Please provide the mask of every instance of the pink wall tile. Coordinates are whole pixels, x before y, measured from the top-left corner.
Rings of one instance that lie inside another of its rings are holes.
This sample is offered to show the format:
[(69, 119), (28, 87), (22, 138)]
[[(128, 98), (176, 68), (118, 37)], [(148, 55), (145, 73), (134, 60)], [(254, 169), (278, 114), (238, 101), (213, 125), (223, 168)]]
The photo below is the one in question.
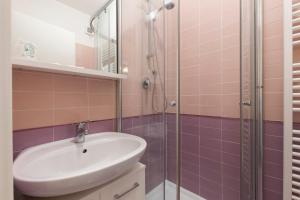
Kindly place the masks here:
[(89, 94), (88, 99), (90, 107), (91, 106), (110, 106), (115, 104), (116, 103), (115, 100), (115, 95), (111, 95), (97, 94)]
[(181, 18), (181, 24), (183, 29), (189, 28), (199, 24), (200, 18), (200, 11), (199, 13), (200, 5), (200, 1), (198, 0), (186, 0), (186, 3), (182, 4), (181, 7), (182, 11), (182, 15), (190, 15), (194, 17), (185, 17)]
[(54, 106), (56, 109), (65, 108), (83, 107), (87, 107), (88, 105), (88, 98), (86, 94), (84, 93), (55, 93), (54, 96)]
[(112, 105), (108, 106), (99, 106), (89, 107), (89, 119), (93, 121), (99, 120), (114, 119), (116, 116), (116, 110), (115, 105)]
[(14, 130), (26, 129), (66, 124), (89, 120), (102, 120), (115, 118), (115, 82), (111, 80), (91, 79), (83, 77), (53, 74), (49, 73), (44, 73), (29, 71), (14, 70), (13, 75), (13, 109), (14, 113), (13, 118)]
[(84, 45), (76, 43), (76, 66), (81, 66), (87, 68), (96, 69), (97, 63), (96, 65), (97, 58), (96, 60), (97, 54), (96, 49), (93, 47), (91, 47)]
[(46, 109), (50, 110), (54, 108), (53, 93), (51, 92), (40, 92), (20, 91), (15, 91), (13, 94), (13, 108), (16, 110), (33, 110)]
[(37, 72), (26, 71), (18, 70), (14, 70), (13, 73), (13, 91), (41, 91), (39, 92), (53, 91), (54, 85), (53, 80), (53, 76), (52, 74)]
[(90, 93), (107, 94), (114, 94), (115, 90), (115, 82), (110, 80), (94, 79), (88, 79), (88, 92)]
[(59, 125), (68, 124), (76, 122), (85, 121), (89, 119), (88, 114), (88, 108), (87, 106), (85, 107), (66, 108), (62, 108), (60, 109), (58, 108), (54, 110), (54, 112), (55, 122), (54, 120), (55, 125)]
[(58, 75), (54, 76), (54, 88), (55, 92), (66, 92), (71, 93), (69, 92), (78, 93), (85, 93), (87, 90), (87, 79), (82, 77), (73, 76), (63, 75)]
[(53, 110), (43, 109), (41, 110), (14, 110), (13, 113), (13, 126), (14, 130), (27, 129), (39, 127), (43, 127), (52, 126), (54, 125), (54, 114)]

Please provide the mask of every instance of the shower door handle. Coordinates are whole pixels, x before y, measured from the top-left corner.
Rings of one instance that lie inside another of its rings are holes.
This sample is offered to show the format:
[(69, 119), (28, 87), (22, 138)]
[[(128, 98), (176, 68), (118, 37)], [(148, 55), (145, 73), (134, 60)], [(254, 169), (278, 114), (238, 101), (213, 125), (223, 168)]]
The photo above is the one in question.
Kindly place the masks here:
[(169, 106), (174, 107), (176, 106), (176, 101), (174, 100), (169, 102)]
[(242, 101), (241, 105), (242, 104), (244, 106), (251, 106), (251, 101), (250, 100), (248, 101)]

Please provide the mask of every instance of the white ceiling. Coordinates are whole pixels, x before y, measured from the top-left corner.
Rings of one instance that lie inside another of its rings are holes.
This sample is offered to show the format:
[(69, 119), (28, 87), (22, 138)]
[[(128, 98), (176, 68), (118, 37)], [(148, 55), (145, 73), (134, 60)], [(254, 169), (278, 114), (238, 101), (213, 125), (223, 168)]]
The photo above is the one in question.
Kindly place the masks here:
[(58, 1), (77, 10), (78, 10), (89, 15), (92, 15), (104, 5), (108, 0), (56, 0)]

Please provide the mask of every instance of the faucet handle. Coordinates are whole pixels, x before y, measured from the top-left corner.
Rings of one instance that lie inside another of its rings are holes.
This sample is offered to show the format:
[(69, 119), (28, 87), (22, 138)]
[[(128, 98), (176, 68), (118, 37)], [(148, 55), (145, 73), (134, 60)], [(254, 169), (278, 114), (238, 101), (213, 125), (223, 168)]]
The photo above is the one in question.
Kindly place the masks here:
[(84, 122), (77, 123), (76, 126), (77, 130), (82, 129), (80, 130), (85, 130), (87, 133), (88, 126), (87, 128), (88, 124), (89, 121), (82, 121)]

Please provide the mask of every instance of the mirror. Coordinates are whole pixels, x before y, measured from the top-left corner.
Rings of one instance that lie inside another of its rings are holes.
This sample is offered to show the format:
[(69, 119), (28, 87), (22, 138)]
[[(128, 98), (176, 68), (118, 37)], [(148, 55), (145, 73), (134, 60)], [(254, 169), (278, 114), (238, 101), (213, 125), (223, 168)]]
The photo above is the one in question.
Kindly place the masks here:
[(117, 73), (117, 25), (116, 0), (110, 0), (107, 5), (100, 10), (98, 15), (96, 16), (95, 21), (90, 28), (92, 30), (93, 25), (96, 35), (96, 39), (95, 39), (97, 50), (97, 67), (103, 71)]
[(12, 51), (13, 59), (26, 59), (46, 64), (55, 64), (65, 66), (98, 70), (105, 72), (118, 73), (118, 45), (117, 22), (118, 0), (90, 0), (86, 1), (78, 0), (12, 0)]

